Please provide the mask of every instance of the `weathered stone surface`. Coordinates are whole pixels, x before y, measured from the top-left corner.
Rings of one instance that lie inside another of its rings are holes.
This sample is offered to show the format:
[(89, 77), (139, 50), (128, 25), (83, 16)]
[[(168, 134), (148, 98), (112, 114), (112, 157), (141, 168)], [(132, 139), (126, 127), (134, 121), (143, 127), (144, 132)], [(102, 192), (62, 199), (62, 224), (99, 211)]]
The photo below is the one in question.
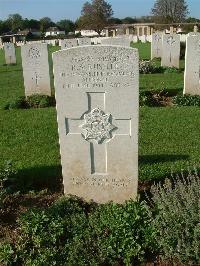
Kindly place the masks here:
[(185, 64), (184, 85), (184, 94), (199, 95), (200, 95), (200, 34), (194, 35), (190, 34), (187, 38), (186, 41), (186, 45)]
[(174, 67), (179, 68), (180, 50), (180, 36), (177, 34), (164, 34), (162, 38), (162, 54), (161, 65), (163, 66), (170, 67)]
[(65, 40), (61, 40), (60, 45), (61, 43), (61, 49), (71, 48), (74, 47), (78, 46), (78, 42), (77, 39), (63, 39)]
[(91, 45), (91, 38), (83, 37), (85, 38), (79, 38), (78, 41), (79, 46)]
[(5, 60), (6, 64), (16, 64), (16, 61), (15, 48), (13, 43), (4, 43), (4, 44)]
[(135, 198), (137, 194), (138, 172), (138, 105), (139, 84), (138, 53), (137, 49), (113, 46), (90, 46), (86, 47), (80, 47), (59, 51), (53, 54), (56, 99), (62, 168), (65, 193), (79, 196), (87, 200), (93, 200), (101, 203), (110, 201), (123, 202), (128, 199)]
[(51, 95), (50, 79), (49, 70), (48, 55), (47, 44), (35, 43), (33, 44), (27, 44), (21, 47), (22, 64), (23, 68), (24, 83), (25, 89), (25, 95), (28, 96), (34, 94)]
[(151, 50), (151, 59), (156, 58), (158, 58), (162, 56), (162, 34), (161, 32), (157, 32), (152, 34)]
[(102, 39), (101, 42), (102, 45), (117, 45), (125, 47), (130, 47), (130, 42), (131, 42), (129, 38), (130, 37), (124, 36), (126, 37), (113, 37)]

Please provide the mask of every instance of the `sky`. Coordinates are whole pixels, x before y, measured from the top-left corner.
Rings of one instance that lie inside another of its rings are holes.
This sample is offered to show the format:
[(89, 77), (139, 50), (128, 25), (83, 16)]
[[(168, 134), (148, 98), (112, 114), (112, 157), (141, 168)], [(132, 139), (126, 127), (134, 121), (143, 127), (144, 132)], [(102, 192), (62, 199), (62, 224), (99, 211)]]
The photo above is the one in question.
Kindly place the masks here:
[[(62, 19), (69, 19), (75, 21), (80, 15), (81, 9), (86, 0), (0, 0), (0, 20), (3, 20), (7, 18), (9, 14), (19, 13), (24, 18), (29, 18), (39, 19), (43, 17), (50, 17), (54, 22), (58, 21)], [(150, 15), (151, 9), (155, 1), (156, 0), (107, 0), (107, 2), (111, 4), (114, 12), (114, 17), (122, 18), (127, 17), (137, 17), (145, 15)], [(200, 19), (200, 0), (187, 0), (191, 17), (195, 17)]]

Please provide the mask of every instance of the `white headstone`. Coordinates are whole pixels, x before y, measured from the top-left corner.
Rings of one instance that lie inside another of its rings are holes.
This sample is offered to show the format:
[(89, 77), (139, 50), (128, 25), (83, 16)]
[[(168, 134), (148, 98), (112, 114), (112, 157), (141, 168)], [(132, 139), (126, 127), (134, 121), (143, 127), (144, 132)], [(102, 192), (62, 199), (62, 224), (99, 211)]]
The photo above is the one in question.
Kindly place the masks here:
[(27, 44), (21, 47), (22, 64), (23, 68), (24, 83), (25, 89), (25, 95), (27, 96), (35, 94), (50, 95), (51, 95), (50, 79), (49, 70), (48, 55), (47, 44), (33, 43), (35, 44)]
[(63, 49), (70, 48), (78, 46), (78, 42), (77, 39), (63, 39), (63, 41), (62, 39), (60, 43), (61, 45), (61, 51)]
[(79, 46), (91, 45), (91, 38), (83, 37), (85, 38), (79, 38), (78, 41)]
[(65, 193), (79, 196), (87, 200), (92, 200), (102, 203), (110, 201), (119, 202), (123, 202), (131, 198), (135, 199), (137, 194), (138, 174), (138, 105), (139, 84), (138, 53), (137, 49), (114, 46), (88, 46), (62, 50), (53, 54), (55, 88), (61, 157)]
[(161, 32), (157, 32), (152, 34), (151, 50), (151, 59), (156, 58), (158, 58), (162, 56), (162, 34)]
[(16, 64), (16, 61), (15, 48), (13, 43), (4, 43), (4, 44), (5, 60), (6, 64)]
[(200, 95), (200, 35), (189, 35), (186, 40), (186, 45), (185, 64), (184, 84), (184, 94), (199, 95)]
[(162, 54), (161, 65), (167, 67), (174, 67), (179, 68), (180, 50), (180, 36), (177, 34), (168, 35), (170, 34), (164, 34), (162, 38)]
[(117, 45), (125, 47), (130, 47), (130, 42), (131, 42), (129, 38), (130, 37), (125, 36), (127, 37), (113, 37), (102, 39), (101, 42), (102, 45)]

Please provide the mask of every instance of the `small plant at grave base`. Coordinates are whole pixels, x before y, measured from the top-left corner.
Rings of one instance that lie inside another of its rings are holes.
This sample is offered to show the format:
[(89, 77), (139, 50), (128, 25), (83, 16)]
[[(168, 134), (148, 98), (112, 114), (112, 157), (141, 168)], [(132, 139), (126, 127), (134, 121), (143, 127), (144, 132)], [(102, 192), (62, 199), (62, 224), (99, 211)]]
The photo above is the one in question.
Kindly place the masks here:
[(7, 104), (6, 105), (4, 108), (5, 110), (18, 109), (23, 109), (27, 108), (26, 98), (23, 96), (20, 97), (15, 100), (14, 100), (11, 102)]
[(179, 95), (174, 97), (173, 98), (173, 103), (178, 106), (200, 106), (200, 96), (198, 95)]
[(53, 98), (47, 95), (43, 95), (36, 94), (29, 96), (28, 96), (26, 100), (29, 107), (32, 108), (42, 108), (51, 106), (55, 105), (55, 102)]
[(180, 69), (173, 67), (165, 67), (164, 70), (165, 68), (164, 73), (168, 74), (166, 73), (179, 73), (182, 71)]
[(35, 94), (33, 95), (27, 97), (27, 98), (23, 96), (24, 97), (20, 97), (13, 101), (7, 104), (6, 105), (4, 108), (5, 110), (18, 109), (38, 108), (43, 108), (53, 106), (55, 106), (55, 98), (47, 95), (43, 95)]
[(15, 176), (17, 173), (17, 171), (13, 165), (12, 161), (8, 160), (10, 161), (6, 161), (5, 164), (0, 167), (0, 208), (2, 204), (4, 199), (6, 196), (12, 189), (13, 182), (15, 181)]
[(142, 74), (149, 74), (158, 73), (162, 73), (164, 72), (164, 68), (163, 67), (159, 67), (154, 64), (153, 62), (149, 60), (150, 61), (145, 60), (141, 60), (139, 63), (139, 73)]
[(165, 260), (171, 260), (171, 261), (183, 263), (183, 265), (200, 265), (200, 188), (200, 179), (197, 173), (191, 173), (185, 178), (182, 174), (182, 178), (177, 179), (172, 182), (168, 178), (163, 185), (159, 184), (152, 187), (151, 191), (152, 193), (152, 200), (155, 207), (155, 217), (153, 221), (153, 224), (156, 231), (156, 237), (161, 253), (161, 258)]
[(129, 265), (135, 260), (142, 260), (145, 256), (147, 252), (153, 253), (156, 248), (154, 235), (155, 233), (151, 224), (151, 216), (146, 204), (137, 202), (129, 201), (122, 205), (112, 203), (101, 205), (93, 203), (87, 203), (75, 198), (67, 198), (63, 197), (46, 210), (41, 210), (33, 209), (22, 215), (18, 222), (20, 227), (19, 232), (20, 236), (16, 243), (10, 244), (6, 243), (0, 248), (1, 262), (19, 265), (111, 265)]
[[(140, 92), (139, 97), (139, 103), (140, 107), (144, 106), (155, 107), (160, 107), (165, 106), (171, 104), (171, 97), (170, 93), (166, 90), (158, 90), (154, 91), (148, 91)], [(170, 101), (168, 100), (170, 97)]]

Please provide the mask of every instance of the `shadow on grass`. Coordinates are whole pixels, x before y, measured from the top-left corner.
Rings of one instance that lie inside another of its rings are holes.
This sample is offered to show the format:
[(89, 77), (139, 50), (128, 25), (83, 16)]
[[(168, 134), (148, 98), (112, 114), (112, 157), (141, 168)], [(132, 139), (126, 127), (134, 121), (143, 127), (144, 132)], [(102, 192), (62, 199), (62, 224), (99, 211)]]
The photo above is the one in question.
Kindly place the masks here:
[(14, 191), (19, 191), (22, 193), (26, 193), (30, 191), (39, 191), (47, 189), (48, 191), (52, 192), (61, 191), (63, 190), (62, 177), (61, 166), (57, 165), (53, 166), (45, 166), (37, 167), (26, 169), (21, 170), (17, 173), (13, 187)]
[(166, 154), (159, 154), (157, 155), (145, 155), (139, 156), (139, 165), (147, 164), (160, 163), (168, 162), (172, 162), (180, 160), (185, 160), (189, 159), (189, 156), (187, 155), (182, 155)]

